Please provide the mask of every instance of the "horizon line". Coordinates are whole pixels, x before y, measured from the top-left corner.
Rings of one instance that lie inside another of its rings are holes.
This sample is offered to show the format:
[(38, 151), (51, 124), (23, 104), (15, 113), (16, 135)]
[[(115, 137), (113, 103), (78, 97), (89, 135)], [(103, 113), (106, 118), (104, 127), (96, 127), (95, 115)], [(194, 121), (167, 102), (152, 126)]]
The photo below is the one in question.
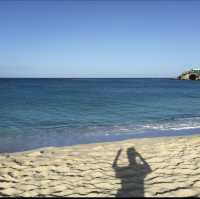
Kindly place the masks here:
[(0, 77), (0, 79), (64, 79), (77, 78), (81, 78), (79, 79), (84, 78), (82, 79), (87, 78), (103, 78), (101, 79), (106, 78), (136, 78), (134, 79), (139, 78), (137, 79), (142, 78), (175, 78), (174, 76), (172, 77), (171, 76), (163, 77), (164, 76), (156, 77), (151, 76), (149, 77), (135, 77), (129, 76), (131, 77), (123, 76), (100, 76), (102, 77), (98, 76), (93, 76), (95, 77), (87, 76), (73, 76), (69, 77), (71, 76), (67, 77), (50, 77), (52, 76), (46, 77), (22, 77), (24, 76), (20, 77), (16, 77), (15, 76), (11, 77)]

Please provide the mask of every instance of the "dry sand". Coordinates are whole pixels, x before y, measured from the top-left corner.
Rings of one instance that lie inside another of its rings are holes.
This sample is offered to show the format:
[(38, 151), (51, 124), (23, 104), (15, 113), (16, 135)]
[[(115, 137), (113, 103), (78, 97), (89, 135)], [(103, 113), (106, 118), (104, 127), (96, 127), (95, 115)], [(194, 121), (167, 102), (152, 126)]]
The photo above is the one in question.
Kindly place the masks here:
[[(200, 136), (190, 136), (186, 137), (151, 138), (147, 139), (136, 139), (117, 142), (91, 144), (87, 145), (81, 145), (70, 147), (37, 149), (32, 151), (8, 154), (0, 154), (0, 196), (68, 196), (72, 197), (79, 196), (85, 197), (106, 196), (116, 197), (117, 196), (154, 196), (158, 197), (171, 196), (200, 196)], [(118, 153), (118, 161), (114, 162), (116, 157)], [(122, 149), (120, 154), (120, 148)]]

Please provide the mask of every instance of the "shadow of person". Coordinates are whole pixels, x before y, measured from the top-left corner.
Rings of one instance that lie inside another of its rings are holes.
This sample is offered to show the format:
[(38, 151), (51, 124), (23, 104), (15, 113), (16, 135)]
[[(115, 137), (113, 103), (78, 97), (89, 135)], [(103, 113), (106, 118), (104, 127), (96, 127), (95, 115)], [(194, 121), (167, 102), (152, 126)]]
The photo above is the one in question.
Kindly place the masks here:
[(122, 150), (122, 149), (119, 150), (117, 154), (113, 163), (112, 167), (115, 171), (116, 177), (121, 179), (121, 188), (118, 192), (116, 196), (117, 197), (144, 197), (144, 180), (145, 176), (151, 172), (151, 169), (147, 162), (143, 159), (141, 155), (132, 147), (127, 149), (127, 155), (129, 163), (129, 165), (127, 166), (122, 167), (118, 166), (118, 160), (121, 154)]

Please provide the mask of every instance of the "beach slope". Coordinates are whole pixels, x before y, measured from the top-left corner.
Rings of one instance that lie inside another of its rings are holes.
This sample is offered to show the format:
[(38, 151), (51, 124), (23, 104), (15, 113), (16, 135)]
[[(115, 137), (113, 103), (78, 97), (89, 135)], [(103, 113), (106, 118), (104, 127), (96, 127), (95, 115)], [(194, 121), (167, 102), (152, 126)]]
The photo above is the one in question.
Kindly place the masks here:
[(145, 139), (136, 139), (117, 142), (91, 144), (87, 145), (80, 145), (71, 147), (51, 148), (38, 149), (31, 151), (19, 153), (0, 154), (0, 196), (68, 196), (72, 197), (79, 196), (85, 197), (106, 196), (114, 197), (129, 196), (200, 196), (200, 136), (190, 136), (186, 137), (151, 138)]

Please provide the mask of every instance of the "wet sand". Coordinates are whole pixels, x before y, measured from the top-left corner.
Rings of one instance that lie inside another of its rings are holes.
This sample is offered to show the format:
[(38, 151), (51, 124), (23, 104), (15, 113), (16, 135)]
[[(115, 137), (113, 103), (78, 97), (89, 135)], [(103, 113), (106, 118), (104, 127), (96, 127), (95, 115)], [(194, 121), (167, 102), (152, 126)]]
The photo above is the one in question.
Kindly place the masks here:
[(200, 196), (200, 136), (194, 136), (136, 139), (114, 142), (83, 145), (79, 145), (71, 147), (51, 148), (45, 148), (25, 152), (5, 154), (0, 154), (0, 196), (63, 196), (74, 197), (78, 196), (83, 197), (100, 197), (146, 196), (166, 197), (167, 196)]

